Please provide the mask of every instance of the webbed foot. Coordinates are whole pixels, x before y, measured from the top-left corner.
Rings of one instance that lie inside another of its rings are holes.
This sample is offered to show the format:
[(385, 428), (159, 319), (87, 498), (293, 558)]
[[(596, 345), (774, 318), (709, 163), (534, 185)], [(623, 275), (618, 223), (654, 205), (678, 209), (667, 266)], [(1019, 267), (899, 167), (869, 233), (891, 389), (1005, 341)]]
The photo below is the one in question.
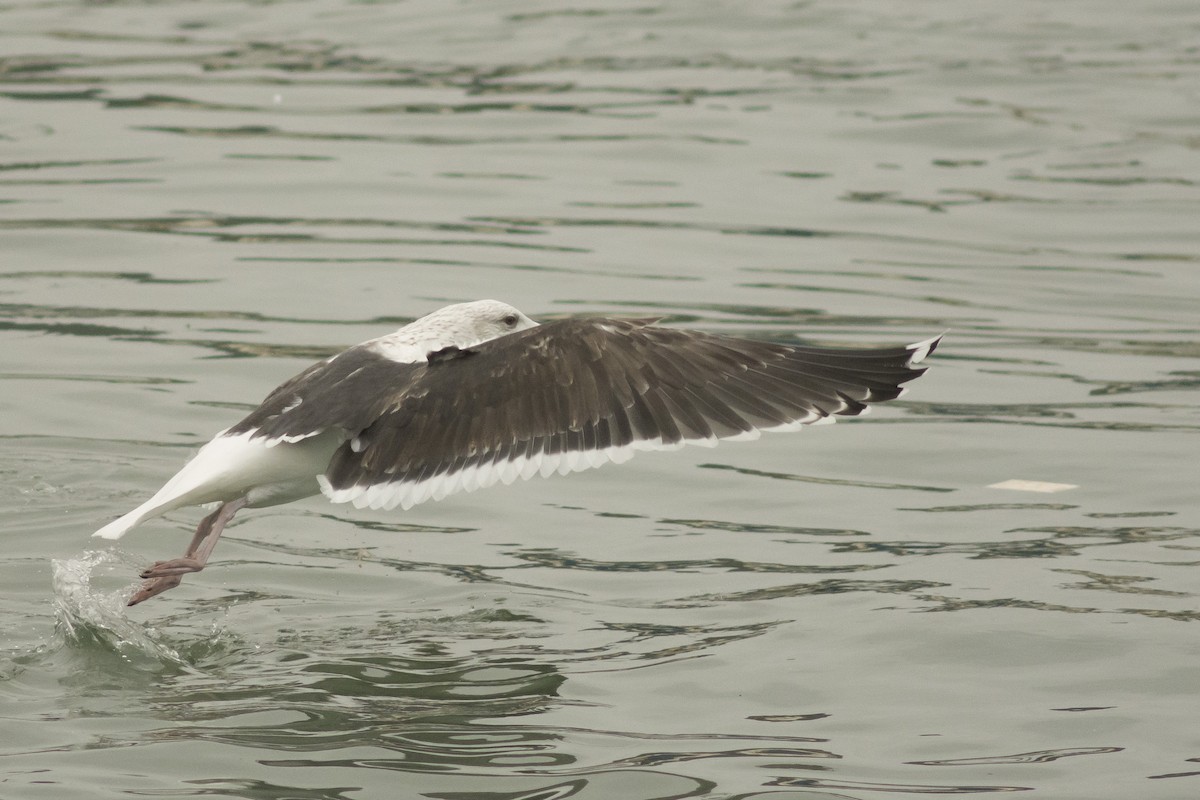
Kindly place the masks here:
[(133, 606), (164, 592), (179, 585), (183, 578), (179, 575), (169, 575), (161, 577), (156, 577), (146, 581), (131, 596), (127, 602), (127, 606)]

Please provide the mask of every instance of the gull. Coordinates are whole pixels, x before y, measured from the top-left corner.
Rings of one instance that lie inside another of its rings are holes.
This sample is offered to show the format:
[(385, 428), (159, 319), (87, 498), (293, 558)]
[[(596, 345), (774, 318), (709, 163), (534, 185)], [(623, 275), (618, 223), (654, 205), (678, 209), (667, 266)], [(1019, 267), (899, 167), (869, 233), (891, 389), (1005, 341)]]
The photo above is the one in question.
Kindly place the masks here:
[(572, 318), (540, 324), (508, 304), (490, 299), (443, 307), (394, 332), (357, 345), (313, 365), (270, 392), (260, 406), (208, 442), (148, 501), (96, 531), (93, 536), (116, 540), (146, 521), (186, 506), (217, 504), (200, 523), (183, 557), (151, 564), (127, 604), (133, 606), (179, 585), (183, 575), (203, 570), (224, 528), (239, 510), (277, 505), (318, 494), (360, 508), (407, 509), (426, 501), (540, 475), (565, 474), (628, 460), (636, 451), (676, 449), (687, 444), (713, 446), (720, 440), (757, 439), (762, 432), (785, 431), (867, 412), (869, 404), (893, 399), (926, 370), (918, 365), (936, 348), (941, 336), (898, 348), (838, 349), (789, 345), (658, 326), (658, 319)]

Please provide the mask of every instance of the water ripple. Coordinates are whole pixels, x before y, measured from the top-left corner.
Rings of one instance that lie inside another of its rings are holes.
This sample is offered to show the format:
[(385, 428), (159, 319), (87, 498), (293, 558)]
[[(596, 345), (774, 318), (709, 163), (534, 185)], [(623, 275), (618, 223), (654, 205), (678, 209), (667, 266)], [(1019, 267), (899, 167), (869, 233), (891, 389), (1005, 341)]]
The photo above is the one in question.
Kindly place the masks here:
[(1072, 748), (1063, 748), (1000, 756), (931, 760), (906, 762), (911, 764), (941, 766), (963, 766), (1013, 764), (1046, 763), (1069, 757), (1115, 753), (1123, 751), (1124, 747), (1076, 747)]

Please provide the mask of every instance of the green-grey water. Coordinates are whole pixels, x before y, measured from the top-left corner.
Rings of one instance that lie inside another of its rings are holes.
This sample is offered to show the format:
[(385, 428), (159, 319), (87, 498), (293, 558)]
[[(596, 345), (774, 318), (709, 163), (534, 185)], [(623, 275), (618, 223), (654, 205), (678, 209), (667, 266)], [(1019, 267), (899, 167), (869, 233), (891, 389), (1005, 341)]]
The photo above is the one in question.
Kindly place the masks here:
[[(0, 798), (543, 799), (827, 800), (1022, 792), (1036, 798), (1192, 798), (1200, 792), (1197, 461), (1200, 427), (1200, 10), (1190, 3), (718, 2), (102, 2), (16, 0), (0, 5), (0, 656)], [(950, 331), (910, 393), (863, 418), (753, 442), (640, 456), (624, 466), (459, 496), (404, 512), (364, 512), (315, 500), (239, 515), (203, 574), (130, 611), (121, 604), (143, 564), (181, 552), (201, 512), (180, 510), (107, 547), (88, 534), (149, 495), (201, 444), (314, 359), (389, 330), (449, 301), (502, 298), (539, 320), (580, 313), (663, 317), (668, 324), (794, 343), (899, 344)], [(1010, 479), (1070, 486), (1054, 493), (992, 487)]]

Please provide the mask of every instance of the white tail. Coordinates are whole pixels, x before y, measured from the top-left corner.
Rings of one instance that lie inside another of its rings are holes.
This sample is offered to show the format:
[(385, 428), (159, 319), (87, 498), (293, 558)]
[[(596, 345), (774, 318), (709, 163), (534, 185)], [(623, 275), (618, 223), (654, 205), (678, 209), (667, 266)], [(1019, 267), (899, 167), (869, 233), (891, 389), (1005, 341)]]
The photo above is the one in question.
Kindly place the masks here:
[(158, 516), (166, 510), (164, 509), (147, 508), (151, 504), (147, 503), (107, 524), (93, 533), (93, 537), (115, 540), (119, 539), (130, 530), (148, 519)]
[(319, 493), (316, 476), (324, 471), (334, 451), (343, 441), (339, 433), (327, 431), (293, 442), (274, 443), (262, 438), (254, 439), (252, 431), (230, 436), (220, 434), (200, 449), (194, 457), (152, 497), (137, 508), (97, 530), (92, 536), (108, 539), (119, 539), (136, 526), (178, 508), (215, 502), (227, 502), (240, 497), (247, 497), (251, 508), (287, 502)]

